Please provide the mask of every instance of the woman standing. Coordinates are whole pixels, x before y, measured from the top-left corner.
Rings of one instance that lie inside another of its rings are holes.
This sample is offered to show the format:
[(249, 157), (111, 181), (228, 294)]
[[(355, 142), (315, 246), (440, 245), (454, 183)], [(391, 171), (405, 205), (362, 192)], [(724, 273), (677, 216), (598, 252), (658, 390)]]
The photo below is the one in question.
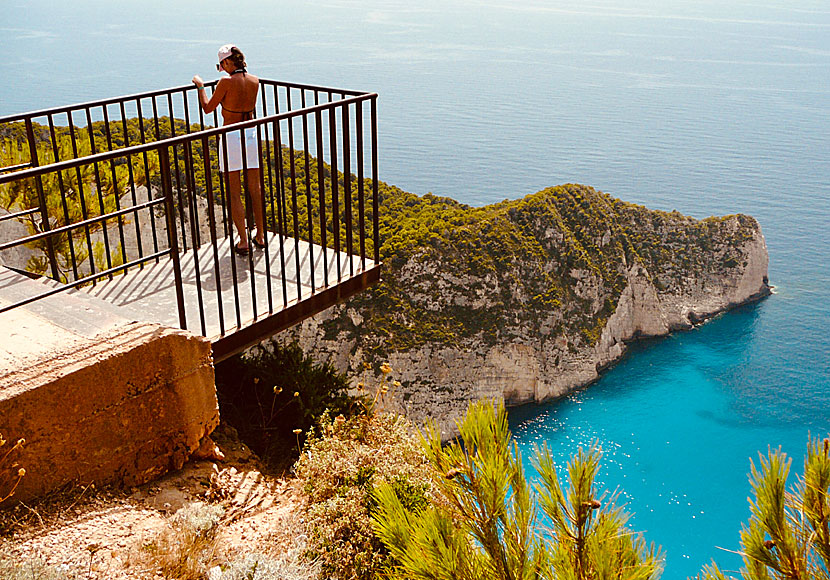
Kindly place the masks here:
[[(256, 127), (243, 130), (229, 132), (220, 140), (219, 159), (220, 172), (227, 172), (232, 221), (240, 238), (239, 243), (234, 246), (234, 251), (242, 256), (250, 253), (241, 196), (241, 171), (245, 166), (247, 183), (252, 202), (256, 232), (252, 240), (257, 247), (265, 247), (265, 233), (259, 170), (260, 166)], [(217, 70), (229, 74), (219, 80), (210, 99), (208, 99), (202, 79), (196, 74), (192, 80), (198, 90), (199, 102), (204, 112), (210, 115), (220, 104), (224, 126), (249, 120), (254, 118), (259, 82), (257, 77), (247, 72), (244, 55), (235, 45), (225, 45), (219, 48)], [(241, 142), (244, 137), (245, 143), (244, 149)], [(243, 165), (243, 148), (245, 160)]]

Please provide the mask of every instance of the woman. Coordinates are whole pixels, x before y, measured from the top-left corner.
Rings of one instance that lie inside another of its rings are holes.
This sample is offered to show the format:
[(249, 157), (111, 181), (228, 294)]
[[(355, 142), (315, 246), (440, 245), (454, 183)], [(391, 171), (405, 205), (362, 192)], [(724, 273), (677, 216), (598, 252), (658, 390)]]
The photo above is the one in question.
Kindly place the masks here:
[[(242, 130), (229, 132), (220, 140), (219, 159), (219, 170), (227, 173), (232, 220), (241, 241), (234, 247), (234, 251), (242, 256), (250, 253), (241, 196), (241, 171), (245, 166), (248, 188), (252, 202), (256, 232), (252, 240), (255, 245), (261, 248), (265, 245), (263, 212), (259, 170), (259, 154), (256, 128), (244, 129), (245, 146), (244, 150), (245, 162), (243, 166)], [(206, 114), (212, 113), (221, 103), (222, 108), (223, 126), (253, 119), (260, 80), (255, 76), (247, 73), (244, 55), (235, 45), (225, 45), (219, 49), (217, 69), (230, 75), (219, 80), (210, 99), (206, 95), (204, 84), (200, 76), (195, 75), (191, 81), (197, 86), (200, 105)]]

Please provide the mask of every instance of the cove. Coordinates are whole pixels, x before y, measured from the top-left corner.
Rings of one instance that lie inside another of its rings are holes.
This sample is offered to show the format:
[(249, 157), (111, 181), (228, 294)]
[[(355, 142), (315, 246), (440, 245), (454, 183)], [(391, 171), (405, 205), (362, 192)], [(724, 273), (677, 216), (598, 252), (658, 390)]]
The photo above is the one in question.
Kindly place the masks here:
[(772, 298), (735, 309), (693, 330), (632, 345), (626, 357), (591, 386), (551, 403), (521, 406), (510, 411), (511, 428), (519, 445), (530, 479), (536, 476), (529, 459), (535, 446), (546, 443), (551, 449), (561, 470), (576, 449), (597, 443), (604, 452), (598, 484), (610, 492), (619, 491), (617, 503), (634, 513), (629, 526), (663, 547), (666, 553), (665, 578), (684, 578), (694, 575), (714, 558), (726, 569), (737, 570), (741, 564), (739, 557), (718, 548), (738, 550), (740, 524), (748, 519), (749, 461), (770, 446), (781, 446), (794, 460), (793, 472), (799, 472), (810, 420), (825, 421), (819, 406), (812, 418), (787, 401), (787, 385), (764, 387), (764, 367), (757, 363), (756, 331)]

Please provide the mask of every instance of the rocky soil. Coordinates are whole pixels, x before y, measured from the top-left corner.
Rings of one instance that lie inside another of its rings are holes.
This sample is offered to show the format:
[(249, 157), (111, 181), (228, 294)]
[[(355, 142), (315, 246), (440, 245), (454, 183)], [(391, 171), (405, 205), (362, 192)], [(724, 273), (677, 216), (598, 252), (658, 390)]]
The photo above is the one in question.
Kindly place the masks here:
[[(238, 440), (232, 428), (222, 427), (213, 435), (226, 458), (220, 462), (201, 460), (190, 461), (180, 470), (150, 484), (127, 490), (78, 487), (56, 494), (35, 504), (19, 505), (0, 514), (0, 578), (13, 564), (26, 565), (43, 562), (67, 578), (106, 580), (144, 580), (165, 578), (160, 559), (152, 557), (149, 547), (157, 543), (159, 538), (170, 531), (174, 513), (184, 506), (198, 502), (221, 506), (222, 514), (204, 564), (211, 580), (225, 577), (219, 573), (227, 564), (253, 553), (268, 555), (294, 571), (290, 577), (306, 578), (313, 575), (302, 573), (305, 532), (300, 510), (301, 494), (295, 479), (266, 473), (254, 454)], [(44, 571), (32, 573), (33, 578), (53, 578)]]

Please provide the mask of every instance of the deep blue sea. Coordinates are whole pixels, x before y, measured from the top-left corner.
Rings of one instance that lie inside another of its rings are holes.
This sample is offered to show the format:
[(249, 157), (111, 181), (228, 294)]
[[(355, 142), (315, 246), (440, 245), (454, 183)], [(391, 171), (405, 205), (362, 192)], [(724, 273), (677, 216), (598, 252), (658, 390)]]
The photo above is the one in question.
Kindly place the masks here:
[(778, 445), (793, 456), (797, 473), (809, 433), (822, 437), (830, 432), (830, 11), (827, 0), (619, 0), (490, 2), (377, 0), (265, 1), (82, 0), (75, 2), (4, 0), (0, 31), (6, 66), (0, 89), (0, 115), (184, 84), (196, 73), (211, 80), (218, 46), (231, 41), (246, 51), (251, 72), (275, 79), (369, 90), (380, 93), (380, 178), (411, 192), (444, 194), (473, 205), (518, 198), (548, 186), (570, 182), (584, 183), (628, 201), (699, 217), (744, 212), (759, 219), (768, 243), (773, 297), (722, 316), (693, 331), (640, 344), (594, 385), (561, 401), (513, 410), (512, 424), (526, 456), (537, 442), (547, 441), (563, 466), (576, 447), (597, 441), (604, 452), (601, 479), (635, 514), (632, 524), (667, 552), (666, 579), (686, 578), (714, 558), (734, 570), (738, 558), (718, 548), (737, 549), (740, 525), (747, 517), (749, 458)]

